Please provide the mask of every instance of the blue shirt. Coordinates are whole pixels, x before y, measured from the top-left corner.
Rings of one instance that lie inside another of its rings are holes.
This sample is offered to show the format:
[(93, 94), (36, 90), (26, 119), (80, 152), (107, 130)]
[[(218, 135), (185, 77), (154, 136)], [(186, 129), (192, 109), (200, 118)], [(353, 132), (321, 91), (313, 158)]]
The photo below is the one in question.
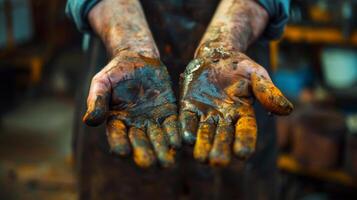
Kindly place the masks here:
[[(263, 34), (263, 38), (264, 37), (270, 40), (276, 39), (280, 37), (283, 33), (284, 27), (288, 20), (289, 14), (290, 0), (259, 0), (258, 2), (264, 7), (270, 16), (270, 20), (268, 25), (266, 29)], [(100, 0), (68, 0), (67, 2), (66, 11), (67, 15), (73, 20), (77, 27), (81, 32), (90, 32), (90, 27), (88, 21), (87, 16), (89, 12)]]

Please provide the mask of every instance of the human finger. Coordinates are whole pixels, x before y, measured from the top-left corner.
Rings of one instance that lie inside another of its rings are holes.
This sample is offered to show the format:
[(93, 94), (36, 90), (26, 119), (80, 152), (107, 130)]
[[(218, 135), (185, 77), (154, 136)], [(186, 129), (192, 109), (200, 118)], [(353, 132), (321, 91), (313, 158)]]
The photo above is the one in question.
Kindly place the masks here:
[(150, 122), (148, 125), (147, 130), (147, 134), (150, 140), (157, 157), (162, 166), (167, 167), (168, 167), (174, 164), (174, 151), (170, 151), (168, 147), (168, 145), (165, 139), (164, 133), (160, 126), (154, 122)]
[(195, 142), (194, 151), (194, 158), (199, 161), (201, 162), (205, 162), (207, 159), (210, 151), (212, 147), (213, 138), (215, 131), (215, 126), (213, 123), (207, 122), (200, 122), (199, 127), (198, 125), (196, 144)]
[(181, 126), (180, 128), (182, 137), (183, 137), (183, 141), (188, 144), (194, 144), (194, 143), (196, 139), (196, 132), (198, 124), (198, 119), (196, 113), (189, 111), (182, 111), (180, 114), (179, 119)]
[(123, 156), (125, 156), (129, 154), (131, 150), (130, 144), (129, 143), (125, 125), (121, 120), (113, 118), (114, 119), (109, 119), (106, 126), (107, 130), (106, 130), (108, 142), (111, 150), (112, 151), (117, 154)]
[(212, 149), (210, 152), (209, 157), (210, 164), (213, 166), (225, 166), (230, 162), (231, 158), (231, 146), (233, 138), (233, 134), (234, 130), (232, 123), (221, 120), (218, 124), (214, 138)]
[(151, 147), (149, 139), (148, 139), (143, 130), (140, 129), (135, 127), (131, 127), (129, 130), (129, 139), (131, 143), (133, 150), (133, 154), (135, 163), (139, 166), (143, 168), (147, 168), (151, 166), (155, 163), (156, 159), (155, 154)]
[(280, 115), (287, 115), (291, 113), (293, 109), (293, 105), (282, 93), (273, 83), (270, 79), (263, 75), (256, 73), (252, 73), (251, 75), (251, 79), (252, 89), (255, 96), (258, 100), (266, 109), (275, 114)]
[(257, 125), (254, 112), (254, 108), (250, 105), (244, 105), (239, 108), (237, 112), (239, 113), (239, 118), (235, 126), (235, 138), (233, 148), (234, 154), (240, 158), (245, 159), (249, 157), (255, 150), (257, 137)]
[(110, 83), (103, 73), (99, 73), (93, 77), (90, 88), (89, 93), (87, 100), (87, 110), (83, 118), (83, 121), (88, 125), (92, 126), (96, 126), (104, 122), (105, 119), (109, 108), (109, 103), (111, 87)]
[(181, 137), (179, 133), (178, 128), (177, 115), (172, 115), (168, 117), (167, 117), (162, 124), (162, 127), (168, 139), (169, 144), (174, 148), (178, 148), (181, 147)]

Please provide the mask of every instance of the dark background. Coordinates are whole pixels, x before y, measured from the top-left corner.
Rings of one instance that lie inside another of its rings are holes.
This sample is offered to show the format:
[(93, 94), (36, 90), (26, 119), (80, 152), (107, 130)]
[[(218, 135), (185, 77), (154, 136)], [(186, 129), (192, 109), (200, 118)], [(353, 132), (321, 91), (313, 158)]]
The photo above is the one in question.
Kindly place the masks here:
[[(71, 137), (74, 124), (75, 101), (78, 87), (82, 84), (86, 58), (83, 53), (82, 36), (64, 14), (65, 0), (0, 0), (0, 161), (0, 199), (77, 199), (74, 161), (71, 149)], [(280, 151), (278, 165), (280, 170), (279, 179), (282, 184), (280, 193), (281, 199), (356, 199), (357, 177), (357, 58), (356, 1), (306, 0), (294, 0), (291, 7), (291, 17), (283, 38), (270, 44), (271, 56), (271, 64), (274, 70), (272, 76), (275, 82), (297, 107), (291, 116), (278, 119), (278, 140)]]

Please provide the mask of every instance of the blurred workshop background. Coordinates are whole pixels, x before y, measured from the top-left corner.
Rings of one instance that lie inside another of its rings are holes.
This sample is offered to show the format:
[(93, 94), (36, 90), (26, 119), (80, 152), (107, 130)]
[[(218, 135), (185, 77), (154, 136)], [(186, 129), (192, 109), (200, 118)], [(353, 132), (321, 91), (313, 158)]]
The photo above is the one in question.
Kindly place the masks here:
[[(278, 164), (280, 171), (279, 178), (282, 184), (280, 193), (281, 199), (293, 200), (298, 199), (308, 200), (357, 199), (357, 38), (357, 0), (292, 0), (291, 17), (282, 39), (271, 43), (271, 64), (274, 70), (273, 78), (282, 91), (295, 103), (296, 109), (291, 116), (278, 119), (278, 142), (280, 149)], [(0, 0), (0, 161), (0, 199), (77, 199), (76, 182), (71, 151), (71, 140), (77, 87), (82, 81), (82, 74), (85, 69), (82, 47), (82, 36), (64, 14), (65, 0)]]

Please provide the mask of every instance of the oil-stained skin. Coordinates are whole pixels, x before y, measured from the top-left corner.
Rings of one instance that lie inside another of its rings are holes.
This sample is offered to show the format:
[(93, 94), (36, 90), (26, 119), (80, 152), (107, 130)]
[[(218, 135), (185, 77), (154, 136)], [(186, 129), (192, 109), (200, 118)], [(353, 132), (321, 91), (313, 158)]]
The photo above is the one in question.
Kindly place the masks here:
[(268, 14), (265, 9), (258, 4), (255, 0), (222, 0), (217, 9), (211, 22), (200, 43), (199, 48), (197, 48), (195, 56), (204, 54), (205, 48), (201, 47), (210, 47), (210, 49), (217, 48), (223, 48), (227, 51), (235, 51), (244, 52), (252, 42), (254, 42), (262, 33), (269, 19)]
[(186, 69), (182, 83), (181, 99), (180, 120), (182, 127), (182, 135), (185, 142), (192, 144), (196, 141), (194, 149), (194, 157), (198, 160), (204, 162), (208, 159), (212, 165), (217, 166), (227, 165), (231, 158), (232, 144), (234, 139), (233, 151), (240, 158), (246, 158), (254, 152), (257, 136), (257, 127), (253, 107), (253, 99), (256, 98), (266, 109), (275, 114), (282, 115), (287, 115), (292, 111), (293, 106), (273, 84), (264, 68), (260, 66), (243, 54), (234, 52), (224, 52), (218, 53), (213, 53), (211, 57), (198, 57), (191, 62)]
[(123, 50), (127, 50), (139, 53), (146, 57), (159, 58), (159, 53), (150, 30), (146, 21), (145, 16), (140, 3), (139, 0), (107, 0), (98, 2), (88, 14), (89, 23), (94, 31), (103, 41), (110, 55), (114, 57), (118, 53)]
[(125, 156), (132, 152), (136, 164), (143, 168), (150, 167), (158, 160), (163, 167), (174, 165), (174, 148), (180, 147), (181, 139), (177, 127), (177, 110), (169, 76), (166, 67), (160, 62), (160, 56), (138, 0), (106, 0), (98, 3), (90, 12), (88, 18), (94, 32), (102, 39), (112, 59), (102, 70), (93, 77), (87, 101), (88, 110), (82, 120), (89, 125), (96, 126), (107, 120), (107, 136), (109, 145), (112, 151), (118, 155)]
[(175, 101), (168, 73), (165, 66), (158, 60), (142, 56), (142, 55), (129, 52), (122, 52), (95, 76), (92, 81), (88, 99), (88, 109), (83, 119), (88, 125), (96, 125), (100, 124), (107, 118), (107, 134), (108, 142), (113, 152), (123, 156), (128, 155), (133, 149), (134, 160), (140, 167), (148, 167), (154, 164), (157, 158), (162, 166), (171, 166), (174, 162), (174, 152), (171, 148), (178, 148), (181, 143), (177, 128), (177, 118)]
[(253, 1), (233, 0), (223, 0), (217, 10), (215, 15), (196, 52), (195, 59), (189, 63), (182, 77), (181, 87), (180, 112), (179, 120), (181, 124), (181, 133), (185, 142), (194, 145), (194, 157), (199, 161), (204, 162), (208, 161), (213, 166), (225, 166), (230, 162), (232, 150), (239, 158), (246, 159), (254, 152), (257, 138), (257, 127), (252, 104), (255, 98), (270, 112), (280, 115), (287, 115), (293, 110), (293, 106), (273, 84), (266, 70), (241, 52), (245, 51), (249, 44), (261, 34), (268, 20), (266, 11)]

